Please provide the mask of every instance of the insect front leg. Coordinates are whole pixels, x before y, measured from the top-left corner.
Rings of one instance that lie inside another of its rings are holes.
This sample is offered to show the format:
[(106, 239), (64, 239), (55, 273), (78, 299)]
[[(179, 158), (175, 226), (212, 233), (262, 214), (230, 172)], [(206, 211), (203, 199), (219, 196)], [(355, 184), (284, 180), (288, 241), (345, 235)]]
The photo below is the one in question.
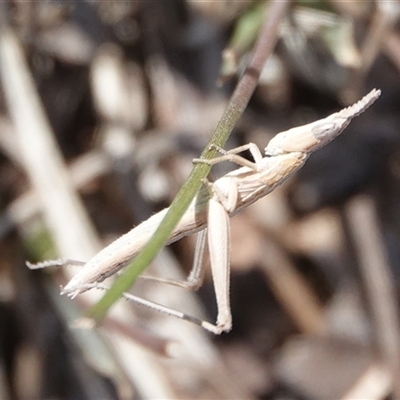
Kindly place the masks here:
[(249, 150), (256, 164), (260, 162), (263, 157), (261, 152), (255, 143), (250, 142), (250, 143), (241, 146), (228, 150), (226, 150), (216, 145), (212, 144), (210, 146), (211, 149), (215, 149), (219, 152), (224, 155), (233, 155)]
[[(253, 143), (249, 143), (227, 151), (215, 145), (211, 145), (210, 147), (215, 149), (224, 155), (222, 155), (209, 160), (197, 158), (193, 159), (193, 163), (204, 163), (208, 165), (214, 165), (225, 161), (229, 161), (234, 163), (240, 166), (248, 167), (255, 171), (258, 171), (258, 166), (260, 162), (263, 157), (258, 147)], [(249, 150), (254, 160), (254, 163), (241, 156), (236, 154), (248, 150)]]

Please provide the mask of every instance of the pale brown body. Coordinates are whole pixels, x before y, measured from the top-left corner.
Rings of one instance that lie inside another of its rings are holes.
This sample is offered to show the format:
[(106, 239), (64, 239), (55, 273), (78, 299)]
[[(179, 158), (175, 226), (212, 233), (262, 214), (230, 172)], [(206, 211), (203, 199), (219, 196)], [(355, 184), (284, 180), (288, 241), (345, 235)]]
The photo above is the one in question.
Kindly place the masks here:
[[(269, 143), (265, 149), (264, 158), (257, 146), (252, 143), (227, 152), (219, 149), (223, 155), (212, 160), (194, 160), (198, 162), (204, 162), (212, 165), (227, 160), (242, 166), (202, 188), (172, 233), (168, 244), (193, 233), (201, 231), (208, 227), (208, 241), (213, 275), (219, 313), (216, 325), (190, 317), (165, 307), (136, 298), (132, 300), (196, 323), (217, 334), (231, 329), (231, 317), (229, 303), (229, 218), (275, 189), (302, 167), (310, 154), (333, 140), (346, 128), (352, 119), (367, 109), (380, 95), (380, 91), (375, 89), (353, 105), (318, 121), (277, 134)], [(62, 293), (73, 297), (87, 290), (120, 270), (140, 251), (154, 233), (163, 219), (168, 209), (164, 209), (119, 238), (102, 250), (84, 265), (81, 271), (63, 288)], [(236, 154), (249, 149), (254, 159), (253, 163)], [(35, 265), (27, 264), (33, 268), (40, 268), (55, 263), (45, 262)], [(202, 247), (204, 246), (205, 235), (201, 235)]]

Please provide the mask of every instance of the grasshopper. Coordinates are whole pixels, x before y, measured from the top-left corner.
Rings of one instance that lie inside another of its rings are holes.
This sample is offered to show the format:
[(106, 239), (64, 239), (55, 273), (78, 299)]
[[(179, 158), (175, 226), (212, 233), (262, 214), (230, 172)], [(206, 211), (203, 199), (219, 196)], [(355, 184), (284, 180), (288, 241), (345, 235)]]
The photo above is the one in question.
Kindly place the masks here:
[[(302, 167), (311, 153), (332, 141), (347, 127), (353, 118), (359, 115), (375, 102), (380, 95), (380, 90), (374, 89), (353, 105), (317, 121), (279, 133), (266, 145), (264, 158), (258, 147), (253, 142), (228, 151), (216, 148), (222, 155), (210, 160), (202, 159), (194, 159), (194, 163), (205, 163), (212, 165), (228, 160), (241, 167), (212, 182), (206, 181), (174, 230), (167, 244), (174, 242), (185, 236), (199, 232), (192, 270), (186, 281), (178, 281), (149, 277), (142, 277), (186, 288), (196, 289), (201, 286), (203, 277), (202, 256), (207, 242), (210, 255), (210, 260), (218, 310), (217, 320), (215, 324), (201, 320), (181, 312), (127, 293), (124, 296), (138, 303), (196, 324), (215, 334), (230, 331), (232, 324), (229, 296), (229, 277), (230, 217), (275, 189)], [(81, 269), (60, 292), (72, 298), (90, 289), (107, 289), (100, 283), (106, 278), (113, 275), (130, 262), (149, 240), (163, 219), (168, 209), (164, 209), (151, 217), (107, 246), (86, 263), (68, 260), (47, 261), (36, 264), (27, 263), (28, 267), (34, 269), (58, 265), (84, 265)], [(238, 154), (250, 150), (254, 161), (250, 161)]]

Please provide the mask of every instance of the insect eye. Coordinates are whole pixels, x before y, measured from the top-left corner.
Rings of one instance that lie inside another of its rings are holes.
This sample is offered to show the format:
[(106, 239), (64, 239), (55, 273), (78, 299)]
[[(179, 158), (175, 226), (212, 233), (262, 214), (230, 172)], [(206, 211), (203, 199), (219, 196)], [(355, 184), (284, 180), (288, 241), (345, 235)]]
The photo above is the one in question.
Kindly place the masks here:
[(321, 124), (316, 125), (312, 128), (312, 132), (313, 136), (319, 140), (321, 140), (326, 139), (326, 135), (327, 133), (331, 134), (334, 133), (337, 128), (337, 124), (333, 123), (327, 123), (321, 122)]

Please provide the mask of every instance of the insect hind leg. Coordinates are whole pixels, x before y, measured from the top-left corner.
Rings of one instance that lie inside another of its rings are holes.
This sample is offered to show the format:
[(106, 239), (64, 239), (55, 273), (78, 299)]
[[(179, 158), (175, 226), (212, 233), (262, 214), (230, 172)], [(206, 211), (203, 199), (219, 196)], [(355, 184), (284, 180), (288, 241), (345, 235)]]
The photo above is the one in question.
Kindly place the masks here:
[[(124, 298), (137, 304), (142, 305), (159, 312), (190, 322), (205, 329), (210, 332), (216, 334), (221, 334), (224, 330), (224, 329), (211, 323), (192, 316), (183, 312), (179, 311), (152, 301), (144, 299), (126, 292), (122, 294)], [(81, 288), (90, 289), (106, 290), (110, 289), (106, 286), (98, 283), (84, 284)]]

